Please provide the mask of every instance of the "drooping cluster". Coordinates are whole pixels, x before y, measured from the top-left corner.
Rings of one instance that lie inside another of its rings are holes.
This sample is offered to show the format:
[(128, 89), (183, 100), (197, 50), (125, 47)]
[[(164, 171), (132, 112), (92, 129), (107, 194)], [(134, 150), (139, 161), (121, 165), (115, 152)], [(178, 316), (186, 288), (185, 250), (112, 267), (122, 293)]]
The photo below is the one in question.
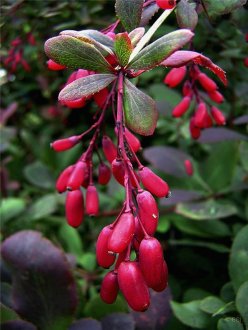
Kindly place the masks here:
[[(219, 92), (217, 84), (209, 77), (199, 69), (198, 65), (193, 64), (188, 67), (184, 66), (171, 69), (164, 79), (164, 83), (168, 85), (171, 88), (178, 86), (184, 79), (188, 71), (189, 78), (184, 82), (182, 90), (183, 98), (175, 107), (172, 112), (173, 117), (178, 118), (184, 115), (189, 109), (193, 103), (195, 111), (191, 117), (189, 127), (192, 138), (197, 139), (200, 137), (202, 128), (203, 129), (211, 127), (215, 124), (218, 125), (225, 125), (226, 120), (224, 115), (220, 109), (210, 103), (213, 102), (219, 104), (224, 101), (223, 95)], [(200, 86), (202, 90), (198, 90)]]
[(6, 69), (11, 73), (17, 72), (16, 71), (18, 66), (20, 66), (27, 72), (31, 70), (30, 66), (24, 57), (24, 47), (27, 41), (31, 46), (35, 46), (36, 42), (34, 37), (32, 33), (28, 33), (24, 41), (21, 37), (18, 37), (11, 41), (11, 46), (6, 57), (3, 57), (3, 64)]

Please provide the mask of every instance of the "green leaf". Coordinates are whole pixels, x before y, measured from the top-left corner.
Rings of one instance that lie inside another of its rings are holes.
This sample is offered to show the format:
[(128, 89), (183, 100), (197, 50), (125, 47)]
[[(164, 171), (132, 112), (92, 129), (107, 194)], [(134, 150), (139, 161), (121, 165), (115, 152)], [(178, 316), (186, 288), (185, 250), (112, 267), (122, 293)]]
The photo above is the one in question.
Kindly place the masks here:
[(210, 321), (210, 317), (200, 309), (200, 306), (201, 300), (196, 300), (186, 303), (179, 303), (172, 301), (171, 304), (172, 309), (174, 314), (182, 323), (186, 325), (194, 328), (207, 329)]
[(63, 223), (60, 228), (59, 231), (59, 235), (65, 244), (67, 248), (66, 251), (73, 254), (77, 256), (81, 256), (83, 251), (83, 248), (82, 241), (79, 234), (78, 230), (70, 226), (69, 227), (67, 223)]
[(17, 218), (25, 209), (25, 202), (24, 200), (20, 198), (16, 198), (12, 197), (13, 198), (8, 198), (2, 199), (0, 206), (0, 218), (3, 223), (4, 223), (10, 220), (10, 219)]
[(190, 3), (186, 0), (182, 0), (177, 4), (176, 9), (176, 15), (178, 24), (180, 28), (187, 28), (193, 30), (194, 30), (198, 22), (198, 16), (196, 11), (194, 7), (195, 7), (195, 4), (192, 4)]
[(200, 305), (200, 309), (205, 312), (209, 314), (213, 314), (217, 311), (226, 304), (223, 301), (217, 297), (213, 296), (208, 296), (201, 301)]
[(231, 249), (231, 253), (229, 263), (229, 274), (231, 278), (235, 291), (237, 292), (239, 288), (248, 278), (248, 225), (246, 225), (239, 231), (235, 238)]
[(201, 202), (183, 203), (179, 203), (176, 207), (176, 213), (179, 214), (183, 215), (188, 218), (196, 220), (209, 220), (213, 219), (224, 218), (232, 215), (237, 213), (237, 210), (235, 206), (229, 202), (223, 201), (218, 200), (218, 201), (210, 199), (210, 200), (205, 201)]
[(168, 218), (168, 216), (161, 216), (159, 219), (158, 227), (157, 228), (157, 232), (162, 233), (164, 233), (168, 231), (170, 227), (170, 222)]
[(219, 1), (213, 0), (204, 0), (204, 3), (206, 7), (208, 14), (211, 16), (227, 14), (240, 7), (246, 4), (246, 0), (217, 0)]
[(248, 171), (248, 142), (242, 141), (240, 144), (239, 148), (240, 158), (243, 168), (247, 171)]
[(127, 79), (125, 79), (124, 84), (124, 104), (125, 122), (128, 127), (134, 132), (143, 135), (152, 135), (156, 127), (158, 115), (155, 102), (152, 98), (144, 93), (138, 89)]
[(237, 309), (241, 315), (245, 323), (246, 327), (248, 327), (248, 315), (247, 311), (248, 305), (248, 281), (246, 281), (246, 282), (242, 284), (237, 293), (236, 299), (236, 303)]
[(93, 271), (96, 267), (96, 257), (94, 253), (92, 253), (88, 252), (90, 253), (85, 253), (82, 255), (81, 253), (81, 256), (78, 256), (77, 261), (80, 265), (88, 271)]
[(212, 316), (214, 317), (215, 316), (226, 314), (232, 312), (236, 312), (236, 307), (234, 301), (232, 301), (228, 303), (219, 308)]
[(48, 57), (55, 61), (57, 63), (64, 65), (69, 68), (74, 69), (80, 68), (94, 71), (103, 73), (107, 72), (111, 72), (110, 66), (100, 52), (96, 49), (91, 40), (85, 37), (77, 38), (71, 36), (65, 35), (60, 36), (51, 38), (46, 41), (45, 46), (45, 51)]
[[(171, 239), (168, 241), (169, 245), (176, 246), (195, 246), (204, 248), (208, 249), (221, 253), (228, 253), (229, 251), (229, 247), (228, 249), (225, 245), (214, 243), (209, 242), (192, 240), (188, 239), (178, 240), (171, 240)], [(157, 230), (158, 232), (160, 231), (158, 230)], [(160, 222), (160, 219), (159, 220)]]
[(226, 318), (221, 319), (218, 321), (217, 328), (219, 330), (244, 330), (244, 328), (242, 324), (239, 320), (238, 318), (232, 317), (228, 317)]
[(123, 32), (125, 33), (120, 33), (115, 36), (114, 46), (114, 50), (119, 61), (119, 62), (122, 66), (126, 66), (129, 60), (130, 55), (133, 49), (133, 47), (130, 39), (127, 32)]
[(34, 202), (28, 210), (26, 215), (29, 220), (38, 220), (44, 218), (45, 218), (49, 215), (53, 214), (57, 209), (58, 203), (57, 196), (53, 194), (49, 194), (40, 198)]
[(136, 1), (130, 0), (116, 0), (116, 6), (115, 4), (116, 12), (116, 13), (121, 22), (127, 31), (129, 32), (139, 26), (141, 18), (143, 5), (143, 0), (134, 0)]
[(226, 283), (225, 283), (221, 289), (220, 294), (221, 299), (226, 302), (230, 302), (234, 300), (235, 298), (235, 294), (232, 282), (228, 282)]
[(0, 310), (1, 320), (1, 324), (8, 321), (12, 320), (16, 320), (20, 319), (17, 313), (13, 310), (1, 303), (0, 304)]
[(182, 29), (170, 33), (160, 38), (140, 51), (129, 64), (128, 67), (135, 70), (148, 70), (158, 65), (169, 56), (174, 52), (182, 47), (191, 40), (194, 34), (190, 31), (186, 29)]
[(109, 85), (112, 82), (116, 79), (116, 76), (111, 74), (95, 74), (82, 78), (78, 79), (68, 85), (60, 92), (59, 97), (58, 97), (60, 101), (72, 101), (85, 97), (90, 96), (98, 92)]
[(26, 166), (24, 169), (24, 174), (27, 180), (32, 184), (38, 187), (46, 189), (53, 189), (54, 187), (55, 182), (49, 169), (43, 164), (38, 161)]

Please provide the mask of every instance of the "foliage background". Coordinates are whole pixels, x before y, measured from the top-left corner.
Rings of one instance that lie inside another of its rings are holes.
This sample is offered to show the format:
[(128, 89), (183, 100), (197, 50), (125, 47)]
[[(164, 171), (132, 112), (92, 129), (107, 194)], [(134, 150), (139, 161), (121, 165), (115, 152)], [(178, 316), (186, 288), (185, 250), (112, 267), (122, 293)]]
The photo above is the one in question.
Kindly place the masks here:
[[(205, 131), (200, 141), (192, 141), (189, 136), (187, 117), (179, 121), (171, 118), (171, 110), (181, 99), (180, 88), (171, 91), (162, 82), (167, 70), (159, 67), (143, 75), (136, 83), (158, 102), (160, 117), (155, 136), (142, 139), (144, 162), (149, 163), (171, 186), (172, 198), (160, 201), (161, 218), (156, 236), (162, 243), (170, 273), (170, 291), (154, 296), (153, 311), (147, 312), (146, 325), (140, 313), (124, 314), (111, 314), (115, 312), (129, 312), (121, 296), (113, 307), (101, 303), (98, 294), (101, 280), (105, 273), (97, 267), (95, 257), (95, 243), (101, 227), (113, 220), (122, 203), (123, 191), (113, 180), (108, 188), (100, 188), (101, 215), (95, 218), (86, 218), (83, 225), (77, 230), (67, 227), (64, 216), (64, 196), (56, 194), (54, 184), (59, 173), (76, 159), (79, 152), (78, 146), (69, 152), (56, 154), (49, 147), (49, 143), (57, 138), (77, 134), (88, 127), (95, 109), (91, 102), (83, 109), (67, 109), (57, 103), (58, 92), (68, 76), (68, 72), (52, 72), (47, 69), (43, 45), (47, 39), (66, 29), (104, 28), (114, 21), (114, 1), (97, 0), (93, 1), (2, 1), (2, 57), (7, 54), (11, 41), (19, 35), (24, 41), (24, 57), (31, 66), (31, 72), (25, 72), (20, 66), (14, 74), (7, 75), (5, 69), (1, 70), (1, 91), (2, 95), (1, 116), (1, 189), (2, 193), (1, 212), (2, 240), (22, 230), (33, 230), (38, 231), (65, 252), (76, 283), (79, 297), (76, 313), (69, 312), (64, 316), (63, 308), (70, 310), (70, 306), (60, 306), (57, 302), (60, 298), (55, 291), (52, 297), (54, 314), (48, 316), (45, 308), (43, 317), (48, 323), (42, 325), (35, 315), (42, 305), (33, 310), (27, 305), (23, 316), (41, 329), (67, 329), (73, 320), (91, 317), (103, 322), (91, 321), (93, 329), (101, 326), (105, 329), (115, 322), (124, 327), (146, 329), (244, 329), (248, 324), (247, 314), (248, 278), (248, 224), (248, 200), (247, 195), (248, 167), (247, 116), (248, 95), (247, 90), (248, 76), (243, 61), (247, 52), (245, 37), (247, 26), (247, 5), (229, 14), (208, 20), (204, 13), (200, 14), (194, 42), (196, 50), (209, 57), (227, 72), (229, 83), (228, 87), (219, 86), (226, 99), (221, 106), (228, 118), (227, 127)], [(11, 297), (13, 280), (6, 262), (2, 262), (2, 321), (19, 319), (18, 315), (10, 310), (15, 307)], [(155, 37), (161, 36), (177, 27), (176, 16), (172, 15), (157, 32)], [(41, 287), (31, 279), (23, 294), (34, 298)], [(195, 172), (191, 178), (185, 174), (183, 164), (185, 157), (193, 161)], [(36, 46), (31, 46), (25, 40), (27, 32), (32, 32), (36, 40)], [(36, 243), (36, 259), (40, 258), (39, 250), (44, 242), (39, 238)], [(70, 298), (76, 302), (76, 295), (66, 292), (65, 300)], [(6, 120), (7, 108), (11, 105), (15, 108)], [(49, 292), (52, 287), (50, 281), (42, 290)], [(17, 251), (13, 246), (11, 252), (14, 259)], [(49, 259), (39, 261), (41, 265), (48, 263)], [(77, 323), (69, 329), (77, 329)], [(113, 136), (111, 126), (108, 133)]]

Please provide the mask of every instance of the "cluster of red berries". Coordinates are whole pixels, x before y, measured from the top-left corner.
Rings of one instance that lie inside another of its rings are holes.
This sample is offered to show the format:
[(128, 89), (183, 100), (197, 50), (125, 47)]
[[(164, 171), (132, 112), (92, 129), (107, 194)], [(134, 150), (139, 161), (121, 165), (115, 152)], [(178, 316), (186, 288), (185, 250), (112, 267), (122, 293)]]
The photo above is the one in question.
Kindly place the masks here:
[[(218, 90), (216, 83), (204, 73), (200, 71), (199, 67), (194, 64), (189, 67), (189, 78), (184, 83), (182, 91), (183, 97), (179, 104), (178, 103), (172, 112), (173, 117), (178, 118), (185, 114), (190, 107), (191, 103), (195, 100), (195, 112), (191, 118), (189, 127), (192, 138), (197, 139), (200, 137), (202, 129), (212, 127), (214, 122), (218, 125), (225, 125), (226, 120), (224, 115), (221, 110), (209, 103), (209, 99), (216, 103), (222, 103), (224, 99), (223, 95)], [(184, 80), (187, 72), (187, 69), (186, 65), (181, 67), (171, 69), (164, 79), (164, 83), (168, 85), (171, 89), (177, 86)], [(198, 88), (200, 84), (203, 90), (201, 93)]]
[(34, 46), (36, 43), (35, 39), (32, 33), (28, 33), (25, 40), (23, 40), (19, 37), (18, 37), (11, 41), (11, 47), (8, 52), (8, 55), (4, 58), (3, 63), (3, 65), (7, 68), (10, 73), (12, 73), (16, 72), (18, 65), (22, 66), (22, 67), (27, 73), (31, 70), (30, 66), (24, 58), (23, 56), (24, 46), (27, 41), (30, 45)]

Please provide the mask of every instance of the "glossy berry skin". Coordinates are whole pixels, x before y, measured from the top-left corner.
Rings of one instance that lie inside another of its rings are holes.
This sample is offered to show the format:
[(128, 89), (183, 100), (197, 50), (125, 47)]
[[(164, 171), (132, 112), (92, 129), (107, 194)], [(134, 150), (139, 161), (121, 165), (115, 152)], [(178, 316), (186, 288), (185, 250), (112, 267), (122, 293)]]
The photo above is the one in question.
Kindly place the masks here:
[(122, 160), (114, 159), (111, 165), (112, 169), (112, 172), (114, 177), (120, 184), (124, 186), (124, 182), (125, 168)]
[(217, 88), (217, 86), (215, 82), (205, 74), (204, 73), (200, 73), (197, 77), (198, 80), (203, 88), (208, 92), (212, 92), (216, 90)]
[(71, 137), (63, 139), (60, 139), (55, 141), (50, 145), (52, 149), (53, 149), (57, 152), (61, 152), (70, 149), (78, 143), (80, 139), (79, 138), (78, 136), (71, 136)]
[(108, 97), (108, 90), (109, 89), (105, 88), (103, 89), (97, 93), (96, 92), (93, 96), (94, 100), (99, 107), (100, 108), (102, 109), (103, 108)]
[(168, 278), (164, 276), (163, 268), (164, 266), (163, 250), (158, 240), (153, 237), (149, 237), (151, 238), (143, 239), (140, 245), (139, 252), (139, 265), (145, 280), (148, 286), (152, 288), (156, 288), (162, 283), (166, 286)]
[(66, 67), (63, 65), (61, 65), (57, 63), (50, 59), (47, 62), (48, 69), (51, 70), (55, 71), (64, 70)]
[(217, 108), (213, 106), (212, 108), (211, 106), (211, 114), (213, 118), (217, 125), (225, 125), (226, 121), (225, 117), (221, 111)]
[(118, 273), (114, 271), (110, 271), (112, 272), (107, 273), (104, 278), (101, 285), (100, 296), (103, 301), (108, 304), (110, 304), (114, 303), (117, 297), (119, 289), (117, 274)]
[(132, 240), (135, 230), (135, 222), (133, 214), (130, 212), (126, 212), (121, 215), (118, 221), (113, 230), (113, 232), (109, 240), (108, 245), (108, 250), (115, 253), (120, 253), (124, 251)]
[(199, 127), (200, 128), (204, 128), (205, 126), (205, 119), (207, 115), (207, 108), (205, 103), (201, 102), (200, 102), (196, 109), (195, 115), (194, 119), (195, 118), (194, 122), (195, 126)]
[(176, 0), (156, 0), (157, 5), (161, 8), (164, 9), (170, 9), (174, 8), (176, 4)]
[(220, 92), (216, 90), (217, 91), (209, 92), (208, 94), (211, 100), (219, 104), (223, 102), (224, 101), (224, 97), (223, 96)]
[(172, 116), (176, 118), (180, 117), (187, 111), (189, 107), (191, 102), (191, 98), (189, 96), (185, 96), (180, 102), (180, 103), (176, 105), (176, 106), (173, 110), (172, 112)]
[(192, 162), (191, 161), (187, 159), (187, 160), (184, 161), (184, 164), (185, 170), (188, 176), (192, 176), (194, 171), (193, 168)]
[(118, 269), (118, 281), (120, 289), (124, 296), (129, 306), (135, 311), (141, 312), (147, 310), (150, 304), (150, 296), (148, 288), (141, 271), (137, 262), (130, 261), (126, 261), (121, 263)]
[(136, 199), (138, 206), (139, 217), (147, 233), (147, 234), (152, 235), (154, 234), (157, 228), (159, 215), (157, 204), (154, 198), (149, 191), (143, 191), (142, 192), (137, 194)]
[(139, 139), (126, 128), (125, 131), (125, 136), (126, 138), (128, 143), (132, 149), (135, 153), (139, 151), (141, 147), (141, 145)]
[(198, 139), (200, 137), (201, 133), (201, 129), (195, 125), (195, 117), (192, 117), (190, 121), (190, 126), (189, 126), (191, 137), (194, 139)]
[(66, 218), (69, 225), (73, 227), (77, 227), (80, 226), (83, 221), (84, 217), (84, 202), (83, 195), (81, 191), (82, 190), (73, 190), (75, 191), (68, 192), (66, 198), (66, 203), (65, 207), (66, 211)]
[(112, 174), (110, 169), (106, 164), (102, 163), (100, 163), (98, 169), (98, 183), (102, 185), (105, 185), (109, 183), (107, 182), (109, 182), (111, 178), (111, 174)]
[(156, 196), (160, 198), (165, 197), (167, 197), (169, 193), (169, 188), (168, 184), (153, 172), (147, 167), (142, 167), (144, 168), (139, 169), (139, 175), (142, 183), (145, 188), (151, 193)]
[(116, 157), (117, 155), (117, 149), (113, 142), (112, 141), (108, 136), (104, 135), (102, 139), (102, 144), (103, 152), (106, 158), (110, 164), (111, 164)]
[(153, 290), (157, 292), (161, 292), (167, 287), (168, 283), (168, 270), (166, 262), (164, 260), (163, 265), (163, 267), (161, 271), (161, 278), (162, 280), (157, 285), (153, 287)]
[(99, 210), (99, 199), (97, 190), (95, 186), (94, 185), (90, 185), (87, 187), (86, 194), (86, 213), (91, 216), (94, 216), (98, 214)]
[(87, 170), (87, 166), (86, 162), (80, 161), (78, 162), (77, 162), (69, 179), (67, 184), (67, 188), (69, 191), (78, 189), (80, 187), (84, 180), (85, 174)]
[(166, 76), (163, 82), (171, 88), (173, 88), (177, 86), (181, 83), (184, 78), (186, 74), (186, 66), (181, 66), (183, 67), (175, 68), (171, 69), (169, 73)]
[(85, 100), (83, 97), (82, 99), (78, 99), (73, 101), (62, 101), (61, 103), (66, 106), (73, 109), (74, 108), (76, 109), (81, 108), (85, 106)]
[(113, 232), (113, 231), (109, 226), (105, 226), (101, 231), (98, 237), (96, 245), (96, 256), (98, 265), (104, 268), (109, 268), (115, 261), (115, 255), (113, 254), (109, 254), (108, 251), (108, 242)]
[(68, 180), (69, 180), (71, 174), (72, 174), (74, 167), (74, 165), (70, 165), (60, 174), (56, 182), (56, 188), (59, 193), (62, 193), (66, 191), (67, 189)]

